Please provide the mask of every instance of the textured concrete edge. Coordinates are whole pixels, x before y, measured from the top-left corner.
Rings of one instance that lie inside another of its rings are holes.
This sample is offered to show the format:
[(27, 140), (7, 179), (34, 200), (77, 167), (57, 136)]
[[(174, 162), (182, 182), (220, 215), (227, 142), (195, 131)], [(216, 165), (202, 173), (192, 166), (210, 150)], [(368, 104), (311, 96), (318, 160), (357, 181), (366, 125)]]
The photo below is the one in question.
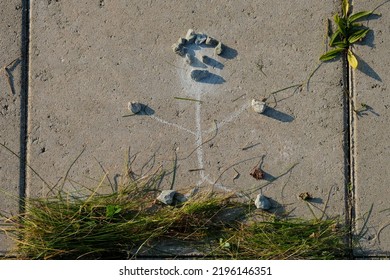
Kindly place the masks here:
[[(19, 16), (20, 16), (19, 26), (20, 36), (19, 46), (20, 56), (20, 72), (16, 80), (20, 80), (15, 90), (14, 88), (16, 94), (20, 94), (19, 114), (19, 123), (18, 138), (18, 150), (13, 150), (17, 154), (12, 156), (18, 156), (17, 160), (19, 172), (15, 179), (17, 182), (18, 189), (15, 198), (18, 199), (17, 203), (18, 205), (16, 210), (20, 213), (24, 211), (24, 203), (26, 195), (25, 189), (26, 183), (26, 158), (27, 152), (26, 148), (27, 132), (27, 126), (28, 82), (29, 77), (28, 66), (29, 38), (29, 28), (30, 0), (21, 0), (17, 6), (21, 8)], [(12, 252), (12, 247), (7, 248), (1, 248), (0, 253), (0, 257), (13, 257)], [(6, 239), (10, 239), (10, 237), (5, 236)], [(11, 247), (13, 242), (10, 240), (11, 244), (9, 244)], [(16, 3), (9, 3), (10, 6)], [(6, 151), (7, 153), (12, 151)]]

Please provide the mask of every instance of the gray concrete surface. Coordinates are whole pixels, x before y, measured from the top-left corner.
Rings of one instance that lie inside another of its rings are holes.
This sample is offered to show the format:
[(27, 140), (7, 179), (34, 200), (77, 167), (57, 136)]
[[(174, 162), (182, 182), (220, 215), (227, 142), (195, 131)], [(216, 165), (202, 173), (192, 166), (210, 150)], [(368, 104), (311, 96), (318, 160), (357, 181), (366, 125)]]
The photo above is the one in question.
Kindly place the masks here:
[[(0, 1), (0, 64), (1, 68), (0, 73), (0, 142), (19, 154), (20, 146), (20, 119), (21, 73), (21, 43), (22, 21), (22, 4), (20, 0)], [(18, 158), (14, 156), (2, 147), (0, 147), (0, 213), (7, 215), (17, 214), (19, 209), (18, 205), (19, 189), (19, 162)], [(2, 254), (10, 249), (11, 242), (7, 236), (0, 232), (0, 254)], [(0, 218), (0, 224), (4, 220)]]
[[(318, 63), (318, 56), (325, 51), (324, 38), (327, 19), (336, 12), (339, 4), (320, 1), (315, 5), (307, 6), (306, 0), (278, 4), (271, 0), (240, 3), (236, 1), (131, 1), (97, 1), (90, 3), (75, 1), (33, 1), (31, 9), (29, 132), (28, 138), (29, 162), (50, 184), (58, 183), (82, 149), (86, 149), (68, 176), (75, 181), (66, 183), (67, 188), (78, 188), (76, 182), (86, 185), (96, 184), (96, 178), (103, 177), (101, 163), (112, 182), (123, 173), (128, 150), (137, 157), (132, 167), (136, 174), (148, 174), (160, 166), (171, 170), (176, 153), (178, 161), (174, 188), (214, 184), (218, 189), (250, 193), (254, 199), (260, 187), (269, 183), (263, 190), (263, 194), (273, 199), (277, 208), (295, 209), (294, 214), (311, 216), (310, 212), (298, 196), (302, 192), (311, 192), (316, 199), (316, 207), (323, 209), (329, 193), (331, 197), (326, 214), (344, 216), (344, 185), (342, 88), (340, 84), (342, 69), (340, 62), (324, 65), (313, 78), (308, 91), (296, 92), (292, 89), (277, 94), (277, 107), (268, 109), (264, 115), (255, 114), (250, 107), (252, 98), (260, 99), (277, 90), (305, 81)], [(180, 56), (173, 53), (170, 46), (190, 28), (205, 33), (223, 42), (228, 48), (222, 56), (215, 56), (210, 48), (198, 47), (192, 50), (199, 57), (204, 53), (219, 62), (208, 69), (216, 78), (207, 82), (193, 82), (190, 77), (191, 69)], [(28, 186), (29, 195), (45, 195), (49, 189), (30, 171)], [(129, 114), (127, 107), (128, 101), (138, 101), (150, 107), (150, 114), (122, 117)], [(264, 180), (257, 181), (250, 175), (252, 168), (261, 163), (265, 175)], [(175, 99), (174, 97), (200, 99), (203, 103)], [(172, 173), (163, 183), (163, 188), (170, 188)]]
[[(121, 184), (122, 176), (130, 167), (136, 176), (151, 174), (159, 168), (171, 170), (177, 157), (177, 166), (174, 189), (212, 185), (218, 190), (247, 193), (254, 199), (259, 192), (272, 199), (274, 210), (293, 211), (292, 215), (312, 217), (308, 205), (298, 198), (300, 193), (308, 192), (314, 196), (312, 209), (319, 218), (326, 207), (326, 215), (347, 217), (345, 190), (348, 178), (343, 146), (345, 132), (343, 94), (344, 74), (341, 60), (323, 64), (311, 79), (310, 87), (297, 91), (293, 88), (275, 94), (277, 105), (272, 97), (267, 100), (270, 106), (263, 115), (256, 114), (250, 107), (251, 100), (269, 96), (272, 92), (304, 82), (318, 64), (318, 57), (325, 52), (326, 21), (340, 9), (340, 1), (313, 1), (310, 6), (303, 0), (280, 3), (271, 0), (257, 1), (137, 1), (55, 1), (37, 0), (30, 3), (29, 79), (27, 161), (46, 182), (37, 177), (30, 169), (27, 173), (27, 196), (42, 196), (50, 194), (50, 187), (61, 181), (79, 154), (86, 149), (73, 165), (65, 185), (67, 191), (80, 192), (84, 186), (95, 187), (106, 172), (111, 184)], [(389, 180), (387, 172), (388, 144), (386, 81), (388, 70), (386, 33), (388, 26), (387, 17), (368, 21), (373, 31), (365, 44), (355, 47), (360, 63), (359, 69), (352, 72), (350, 86), (354, 104), (366, 103), (373, 109), (360, 116), (351, 113), (352, 180), (354, 187), (355, 235), (363, 228), (365, 233), (360, 240), (362, 248), (354, 253), (359, 256), (374, 256), (389, 255), (389, 235), (386, 184)], [(0, 83), (1, 141), (17, 152), (20, 148), (20, 66), (16, 65), (14, 72), (16, 95), (12, 93), (3, 74)], [(183, 59), (171, 50), (171, 46), (190, 29), (206, 33), (223, 42), (228, 48), (222, 56), (214, 56), (212, 48), (191, 45), (190, 50), (199, 60), (204, 54), (216, 60), (209, 65), (197, 62), (195, 67), (187, 65)], [(1, 28), (1, 65), (6, 65), (21, 54), (20, 37), (21, 25), (9, 25), (21, 19), (16, 0), (15, 5), (1, 4), (1, 21), (8, 29)], [(17, 196), (19, 185), (19, 160), (0, 149), (0, 173), (3, 190)], [(206, 69), (214, 75), (208, 80), (197, 82), (190, 80), (191, 69)], [(129, 116), (128, 101), (137, 101), (147, 106), (147, 114)], [(1, 210), (8, 212), (18, 211), (16, 201), (0, 196)], [(383, 2), (355, 1), (356, 10), (370, 9)], [(260, 181), (250, 175), (254, 166), (260, 166), (265, 174)], [(161, 186), (166, 189), (171, 186), (174, 173), (168, 173)], [(7, 243), (0, 234), (0, 249), (7, 250)], [(389, 8), (387, 3), (377, 11), (385, 15)], [(196, 99), (203, 102), (183, 100), (176, 97)]]
[[(377, 256), (390, 255), (390, 242), (389, 211), (390, 191), (388, 187), (390, 180), (389, 166), (390, 152), (390, 130), (389, 126), (390, 114), (389, 78), (390, 74), (390, 60), (389, 55), (390, 43), (388, 34), (390, 30), (390, 2), (378, 8), (376, 12), (382, 14), (380, 18), (373, 17), (363, 23), (368, 25), (372, 30), (364, 44), (356, 46), (356, 53), (359, 57), (360, 66), (353, 73), (353, 90), (355, 107), (360, 108), (362, 103), (369, 105), (368, 110), (359, 115), (355, 114), (353, 119), (354, 135), (354, 147), (355, 169), (354, 167), (356, 198), (356, 233), (365, 233), (360, 240), (362, 247), (356, 254), (366, 256)], [(355, 1), (356, 10), (372, 10), (385, 1), (365, 1), (359, 0)]]

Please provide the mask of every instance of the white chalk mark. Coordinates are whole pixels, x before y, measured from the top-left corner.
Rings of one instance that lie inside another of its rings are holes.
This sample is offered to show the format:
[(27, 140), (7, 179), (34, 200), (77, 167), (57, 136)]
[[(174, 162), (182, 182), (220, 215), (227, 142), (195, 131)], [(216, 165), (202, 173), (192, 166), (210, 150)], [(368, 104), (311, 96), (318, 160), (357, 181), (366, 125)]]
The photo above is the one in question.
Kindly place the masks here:
[(228, 117), (217, 124), (216, 127), (214, 127), (206, 131), (203, 132), (206, 133), (211, 133), (215, 131), (215, 130), (219, 130), (221, 128), (225, 125), (230, 123), (234, 120), (239, 117), (240, 114), (246, 110), (251, 106), (249, 103), (245, 103), (240, 109), (236, 111)]
[(196, 105), (195, 103), (195, 110), (196, 130), (196, 135), (195, 144), (197, 148), (196, 154), (197, 153), (198, 164), (198, 168), (201, 169), (200, 174), (200, 179), (197, 184), (198, 186), (202, 184), (204, 182), (205, 174), (204, 170), (203, 153), (203, 148), (202, 146), (203, 142), (202, 138), (201, 121), (201, 103), (197, 103)]
[(226, 187), (222, 184), (220, 183), (216, 183), (214, 186), (217, 188), (222, 190), (226, 192), (232, 192), (232, 190)]
[(153, 115), (150, 115), (151, 118), (166, 125), (172, 126), (178, 128), (176, 129), (182, 130), (195, 136), (197, 136), (197, 133), (194, 132), (177, 124), (168, 122)]

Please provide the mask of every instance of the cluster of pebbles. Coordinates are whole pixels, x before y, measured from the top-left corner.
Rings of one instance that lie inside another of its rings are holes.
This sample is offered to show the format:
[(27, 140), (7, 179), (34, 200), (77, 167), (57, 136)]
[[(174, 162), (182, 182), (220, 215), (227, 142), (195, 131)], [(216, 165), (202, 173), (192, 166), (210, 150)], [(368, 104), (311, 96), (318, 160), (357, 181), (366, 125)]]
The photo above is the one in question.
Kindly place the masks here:
[[(179, 38), (177, 42), (171, 46), (174, 53), (179, 55), (184, 58), (186, 63), (192, 66), (195, 60), (195, 56), (189, 52), (189, 46), (193, 44), (200, 45), (204, 44), (209, 47), (214, 47), (214, 55), (221, 55), (223, 52), (225, 47), (222, 43), (214, 38), (207, 35), (203, 33), (196, 33), (193, 29), (189, 29), (185, 37)], [(190, 75), (193, 80), (198, 82), (208, 77), (211, 73), (207, 70), (202, 70), (196, 69), (191, 71), (191, 75)], [(204, 55), (202, 58), (203, 63), (209, 64), (212, 59), (209, 57)]]

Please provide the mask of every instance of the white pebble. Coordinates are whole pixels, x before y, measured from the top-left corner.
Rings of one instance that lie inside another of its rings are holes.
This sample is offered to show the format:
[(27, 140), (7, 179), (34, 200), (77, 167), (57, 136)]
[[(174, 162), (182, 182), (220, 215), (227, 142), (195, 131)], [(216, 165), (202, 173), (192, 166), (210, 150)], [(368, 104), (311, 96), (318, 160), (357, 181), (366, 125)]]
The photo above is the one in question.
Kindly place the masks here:
[(251, 103), (252, 107), (253, 110), (257, 113), (261, 114), (265, 111), (267, 106), (265, 102), (254, 99), (253, 99)]

